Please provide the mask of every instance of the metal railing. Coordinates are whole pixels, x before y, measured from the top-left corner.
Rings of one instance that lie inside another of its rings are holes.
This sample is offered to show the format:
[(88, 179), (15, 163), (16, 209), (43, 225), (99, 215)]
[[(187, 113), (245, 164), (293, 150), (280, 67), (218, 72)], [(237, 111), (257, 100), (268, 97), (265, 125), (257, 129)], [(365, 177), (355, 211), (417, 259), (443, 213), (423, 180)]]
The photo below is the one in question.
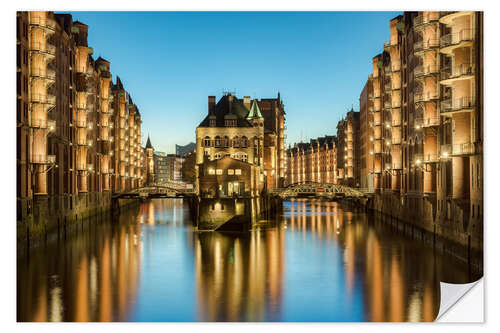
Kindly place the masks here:
[(56, 99), (57, 98), (53, 95), (49, 94), (38, 94), (34, 93), (36, 94), (31, 94), (31, 102), (36, 103), (47, 104), (51, 105), (55, 105)]
[(413, 45), (414, 52), (417, 52), (434, 48), (436, 48), (440, 47), (440, 41), (438, 38), (434, 38), (432, 39), (422, 40), (414, 42), (414, 47)]
[(427, 15), (420, 14), (414, 18), (413, 23), (414, 27), (418, 27), (422, 25), (438, 21), (440, 16), (440, 13), (438, 12), (428, 12)]
[(394, 144), (401, 144), (401, 137), (392, 137), (391, 139), (391, 143)]
[(48, 29), (52, 31), (55, 31), (56, 27), (56, 22), (53, 20), (49, 18), (43, 17), (31, 17), (29, 21), (29, 24), (33, 26), (37, 26), (42, 27)]
[(84, 128), (88, 127), (87, 126), (86, 120), (75, 120), (74, 123), (76, 127)]
[(416, 118), (414, 122), (415, 124), (415, 128), (417, 129), (426, 127), (439, 126), (440, 122), (440, 117), (427, 117), (423, 118)]
[(37, 77), (45, 79), (54, 80), (55, 80), (56, 76), (56, 74), (54, 70), (45, 69), (39, 68), (32, 68), (30, 73), (32, 77)]
[(400, 118), (398, 119), (392, 119), (391, 125), (394, 126), (401, 126), (401, 120)]
[(476, 143), (472, 143), (468, 142), (470, 143), (453, 144), (449, 144), (441, 145), (441, 156), (443, 157), (447, 157), (451, 155), (457, 156), (458, 155), (466, 155), (478, 153), (480, 152), (479, 146), (480, 145)]
[(413, 73), (414, 71), (414, 76), (415, 78), (427, 75), (434, 74), (438, 74), (439, 72), (439, 67), (436, 65), (429, 65), (425, 66), (422, 65), (415, 67)]
[(399, 61), (391, 61), (391, 68), (392, 72), (400, 71), (401, 67), (401, 62)]
[(30, 50), (55, 56), (56, 52), (56, 47), (48, 42), (48, 41), (44, 43), (33, 41), (32, 40)]
[(54, 164), (56, 161), (56, 155), (49, 155), (39, 154), (35, 154), (31, 156), (31, 163), (42, 164)]
[(47, 119), (37, 118), (32, 118), (31, 121), (31, 127), (36, 128), (44, 129), (47, 128)]
[(439, 94), (436, 92), (431, 92), (427, 91), (429, 92), (418, 93), (414, 95), (414, 102), (424, 102), (434, 100), (439, 98)]
[(470, 41), (474, 40), (474, 29), (463, 29), (456, 33), (452, 33), (445, 35), (440, 38), (441, 48), (458, 44), (465, 41)]
[(476, 97), (468, 96), (464, 96), (464, 97), (453, 99), (449, 99), (441, 101), (441, 112), (451, 112), (474, 108), (476, 103), (475, 98)]

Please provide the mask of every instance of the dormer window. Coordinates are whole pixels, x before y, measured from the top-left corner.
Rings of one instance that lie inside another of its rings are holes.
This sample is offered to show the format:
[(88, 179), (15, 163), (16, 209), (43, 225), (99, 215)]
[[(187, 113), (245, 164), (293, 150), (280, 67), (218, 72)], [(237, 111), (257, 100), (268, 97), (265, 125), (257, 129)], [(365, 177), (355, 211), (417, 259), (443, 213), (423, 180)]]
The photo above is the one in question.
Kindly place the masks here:
[(215, 127), (216, 125), (216, 119), (210, 119), (209, 122), (209, 126), (211, 127)]
[(226, 119), (225, 122), (225, 126), (228, 127), (236, 127), (236, 119)]

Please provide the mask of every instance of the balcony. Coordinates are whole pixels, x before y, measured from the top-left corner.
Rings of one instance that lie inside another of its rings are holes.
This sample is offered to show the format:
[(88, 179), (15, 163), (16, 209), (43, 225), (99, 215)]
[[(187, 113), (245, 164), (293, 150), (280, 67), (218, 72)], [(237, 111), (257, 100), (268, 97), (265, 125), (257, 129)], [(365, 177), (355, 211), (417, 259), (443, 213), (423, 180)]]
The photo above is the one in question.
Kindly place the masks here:
[(401, 62), (399, 61), (391, 61), (391, 68), (392, 72), (395, 72), (400, 71), (401, 67)]
[(400, 118), (398, 119), (392, 119), (391, 125), (394, 127), (399, 126), (401, 126), (401, 120)]
[(431, 102), (435, 100), (439, 99), (439, 95), (437, 92), (427, 91), (429, 92), (418, 93), (414, 95), (414, 101), (415, 103), (426, 102)]
[(32, 41), (31, 44), (30, 51), (35, 52), (53, 57), (56, 53), (56, 47), (48, 42), (43, 43), (34, 41)]
[(47, 119), (37, 118), (32, 118), (31, 121), (31, 125), (30, 127), (34, 128), (45, 129), (48, 127), (47, 123)]
[(56, 77), (56, 74), (54, 70), (38, 68), (32, 68), (30, 73), (31, 77), (38, 78), (50, 81), (55, 81)]
[(415, 165), (419, 166), (417, 165), (424, 163), (435, 163), (439, 161), (438, 155), (435, 153), (428, 153), (424, 154), (416, 154), (414, 158), (415, 164)]
[(31, 102), (34, 103), (47, 104), (53, 106), (54, 106), (56, 101), (56, 97), (54, 95), (48, 94), (36, 94), (36, 93), (31, 95)]
[(473, 64), (463, 63), (465, 64), (460, 64), (453, 67), (453, 72), (451, 67), (442, 68), (440, 77), (441, 81), (441, 84), (446, 84), (444, 85), (450, 84), (455, 81), (472, 78), (475, 72), (475, 67)]
[(393, 137), (391, 138), (391, 142), (393, 145), (397, 145), (401, 144), (401, 137)]
[(77, 137), (76, 143), (78, 144), (76, 145), (82, 146), (86, 146), (87, 144), (87, 142), (86, 137)]
[(443, 11), (441, 12), (440, 13), (440, 23), (447, 25), (451, 25), (453, 20), (458, 17), (466, 15), (471, 15), (475, 12), (469, 11)]
[(414, 77), (417, 78), (424, 77), (430, 75), (438, 74), (439, 73), (439, 69), (437, 65), (429, 65), (425, 66), (421, 65), (414, 68)]
[(39, 154), (37, 155), (32, 155), (32, 157), (31, 162), (35, 164), (55, 164), (56, 160), (56, 155), (49, 155)]
[(463, 143), (459, 144), (451, 144), (441, 145), (441, 158), (447, 158), (451, 156), (459, 156), (477, 154), (481, 153), (481, 143)]
[(463, 29), (456, 33), (452, 33), (442, 36), (440, 40), (441, 50), (443, 53), (447, 53), (457, 47), (464, 46), (469, 46), (474, 39), (474, 33), (475, 33), (474, 29)]
[(434, 23), (438, 22), (440, 17), (440, 13), (438, 12), (428, 12), (426, 16), (421, 14), (414, 18), (413, 23), (414, 28), (419, 28), (425, 26), (425, 25)]
[(462, 97), (454, 99), (449, 99), (441, 101), (441, 113), (460, 112), (468, 112), (474, 110), (476, 101), (475, 102), (475, 97), (467, 96)]
[(430, 127), (439, 126), (440, 122), (440, 117), (428, 117), (424, 118), (416, 118), (414, 124), (415, 122), (415, 129), (419, 130), (418, 129)]
[(45, 30), (49, 32), (55, 32), (56, 26), (56, 22), (53, 20), (49, 18), (45, 17), (31, 17), (29, 21), (29, 23), (31, 26), (43, 28)]
[(85, 102), (76, 102), (75, 105), (76, 109), (79, 110), (87, 110), (87, 103)]
[(432, 50), (440, 47), (440, 40), (437, 38), (433, 39), (432, 39), (416, 41), (413, 46), (413, 49), (415, 53), (421, 52), (429, 50)]

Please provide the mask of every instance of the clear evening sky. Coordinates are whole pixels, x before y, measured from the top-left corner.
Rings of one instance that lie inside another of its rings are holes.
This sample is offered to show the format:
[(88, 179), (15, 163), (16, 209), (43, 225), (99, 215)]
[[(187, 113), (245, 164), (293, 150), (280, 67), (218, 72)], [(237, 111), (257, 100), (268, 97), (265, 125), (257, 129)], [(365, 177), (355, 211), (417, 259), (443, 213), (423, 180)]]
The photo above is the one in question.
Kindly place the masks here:
[(110, 61), (114, 83), (118, 75), (140, 110), (142, 118), (143, 145), (149, 132), (155, 150), (174, 153), (174, 145), (195, 142), (195, 128), (207, 113), (207, 96), (214, 95), (219, 99), (224, 91), (233, 91), (240, 98), (246, 95), (259, 98), (275, 98), (279, 90), (285, 104), (288, 144), (320, 136), (335, 134), (337, 121), (352, 107), (359, 111), (359, 95), (371, 70), (371, 58), (383, 51), (383, 42), (389, 40), (389, 21), (400, 12), (72, 12), (73, 19), (89, 25), (89, 44), (94, 50), (94, 58), (100, 56)]

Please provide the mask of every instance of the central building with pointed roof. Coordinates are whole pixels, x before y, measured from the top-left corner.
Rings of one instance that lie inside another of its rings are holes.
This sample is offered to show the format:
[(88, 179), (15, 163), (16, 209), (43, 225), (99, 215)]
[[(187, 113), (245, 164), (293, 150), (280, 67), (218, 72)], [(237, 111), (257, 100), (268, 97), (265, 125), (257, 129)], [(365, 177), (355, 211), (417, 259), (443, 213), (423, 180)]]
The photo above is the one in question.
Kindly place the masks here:
[(260, 100), (252, 100), (247, 96), (240, 100), (228, 92), (216, 103), (215, 96), (208, 96), (208, 113), (196, 129), (196, 145), (197, 187), (201, 195), (212, 196), (227, 196), (242, 195), (255, 196), (260, 194), (262, 190), (277, 186), (279, 172), (277, 163), (280, 150), (278, 146), (279, 138), (283, 139), (284, 111), (278, 94), (278, 99)]

